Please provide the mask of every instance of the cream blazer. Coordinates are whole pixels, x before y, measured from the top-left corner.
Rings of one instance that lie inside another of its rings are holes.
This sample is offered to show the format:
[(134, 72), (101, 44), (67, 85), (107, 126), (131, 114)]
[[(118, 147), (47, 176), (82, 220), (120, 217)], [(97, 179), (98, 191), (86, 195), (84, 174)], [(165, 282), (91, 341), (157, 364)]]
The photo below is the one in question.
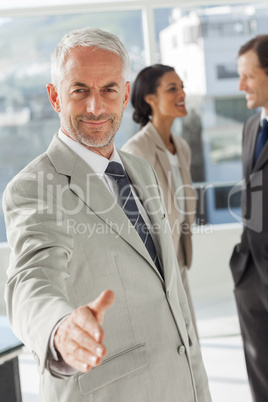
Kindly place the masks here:
[[(192, 324), (185, 292), (180, 277), (164, 205), (159, 194), (158, 184), (154, 171), (144, 159), (120, 152), (123, 164), (156, 229), (164, 275), (164, 280), (160, 275), (139, 235), (102, 181), (79, 156), (60, 141), (56, 134), (48, 150), (24, 169), (8, 186), (3, 197), (3, 207), (6, 221), (7, 235), (11, 251), (5, 295), (9, 320), (15, 333), (33, 353), (38, 364), (41, 378), (41, 402), (144, 402), (150, 401), (211, 402), (206, 375), (199, 347)], [(51, 331), (57, 322), (76, 308), (93, 300), (105, 289), (113, 290), (116, 297), (114, 306), (106, 313), (104, 321), (105, 343), (108, 352), (102, 364), (86, 373), (77, 373), (70, 377), (61, 376), (50, 370), (48, 348)]]
[(190, 171), (191, 157), (191, 151), (189, 146), (186, 141), (179, 137), (172, 134), (172, 139), (175, 146), (181, 168), (182, 178), (185, 187), (185, 221), (180, 227), (179, 214), (176, 197), (176, 190), (173, 179), (171, 168), (164, 143), (153, 124), (150, 122), (130, 139), (126, 143), (121, 149), (132, 154), (140, 156), (146, 159), (154, 169), (160, 182), (171, 229), (173, 241), (180, 267), (186, 266), (190, 268), (192, 260), (192, 251), (191, 228), (194, 220), (196, 209), (196, 195), (192, 183)]

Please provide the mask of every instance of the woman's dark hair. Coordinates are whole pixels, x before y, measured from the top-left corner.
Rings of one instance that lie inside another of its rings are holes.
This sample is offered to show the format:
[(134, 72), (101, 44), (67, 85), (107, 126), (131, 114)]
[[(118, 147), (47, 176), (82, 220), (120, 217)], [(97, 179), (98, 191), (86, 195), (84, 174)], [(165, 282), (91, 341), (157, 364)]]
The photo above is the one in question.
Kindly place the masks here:
[(160, 64), (156, 64), (144, 68), (144, 69), (139, 72), (133, 85), (131, 98), (131, 102), (134, 108), (133, 116), (133, 120), (141, 125), (141, 127), (145, 126), (148, 122), (152, 113), (151, 106), (145, 101), (145, 97), (150, 94), (155, 94), (160, 83), (160, 79), (165, 73), (175, 71), (175, 68), (165, 65)]
[(247, 42), (242, 46), (241, 47), (238, 54), (238, 57), (241, 56), (251, 50), (253, 50), (256, 54), (258, 58), (260, 67), (264, 70), (267, 75), (268, 75), (268, 35), (257, 35), (257, 36)]

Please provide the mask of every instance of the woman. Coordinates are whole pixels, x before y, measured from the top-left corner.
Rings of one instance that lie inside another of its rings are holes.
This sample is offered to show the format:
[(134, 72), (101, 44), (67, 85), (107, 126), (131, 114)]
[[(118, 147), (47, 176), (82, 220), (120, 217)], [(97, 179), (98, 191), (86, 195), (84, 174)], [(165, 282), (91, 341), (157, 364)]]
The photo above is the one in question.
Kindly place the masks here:
[(192, 255), (191, 226), (193, 222), (196, 208), (196, 200), (190, 174), (191, 152), (189, 146), (186, 141), (172, 133), (171, 128), (175, 118), (187, 116), (187, 111), (185, 105), (185, 94), (182, 80), (172, 67), (158, 64), (144, 68), (138, 75), (133, 86), (131, 100), (134, 109), (133, 120), (141, 125), (141, 130), (135, 135), (123, 146), (122, 150), (146, 158), (156, 171), (162, 190), (172, 232), (173, 240), (181, 272), (181, 276), (188, 299), (193, 322), (197, 334), (196, 322), (187, 277), (187, 268), (191, 267)]

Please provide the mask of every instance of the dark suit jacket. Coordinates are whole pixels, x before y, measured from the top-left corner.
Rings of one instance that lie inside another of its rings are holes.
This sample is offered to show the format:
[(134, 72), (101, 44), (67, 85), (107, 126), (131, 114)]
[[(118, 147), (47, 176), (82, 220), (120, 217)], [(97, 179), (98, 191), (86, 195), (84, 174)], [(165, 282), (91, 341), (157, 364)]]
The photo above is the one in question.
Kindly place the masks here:
[(242, 212), (244, 228), (240, 244), (236, 245), (231, 259), (230, 264), (236, 287), (243, 281), (243, 276), (246, 272), (249, 266), (255, 266), (255, 274), (262, 285), (259, 290), (262, 300), (268, 312), (268, 142), (265, 146), (255, 166), (253, 166), (254, 153), (257, 136), (260, 129), (260, 112), (249, 119), (245, 124), (243, 131), (243, 146), (242, 157), (244, 181), (242, 187)]

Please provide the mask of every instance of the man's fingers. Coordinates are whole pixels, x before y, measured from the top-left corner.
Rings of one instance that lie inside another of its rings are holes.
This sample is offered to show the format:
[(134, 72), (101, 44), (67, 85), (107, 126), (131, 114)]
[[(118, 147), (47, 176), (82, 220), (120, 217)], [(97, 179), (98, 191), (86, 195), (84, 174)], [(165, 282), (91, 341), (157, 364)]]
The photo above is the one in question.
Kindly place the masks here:
[[(73, 315), (64, 320), (57, 330), (54, 339), (54, 344), (56, 348), (61, 355), (64, 361), (79, 371), (86, 372), (92, 367), (99, 365), (106, 352), (106, 348), (102, 344), (97, 342), (85, 331), (73, 322)], [(100, 325), (96, 322), (97, 329)], [(93, 315), (90, 316), (96, 321)], [(88, 308), (84, 307), (87, 312)]]
[(106, 290), (99, 295), (99, 297), (92, 302), (87, 305), (94, 314), (97, 320), (100, 324), (102, 324), (105, 312), (108, 309), (113, 305), (115, 300), (115, 296), (114, 292), (110, 290)]
[(85, 372), (100, 364), (102, 359), (106, 355), (106, 350), (102, 342), (104, 335), (103, 330), (101, 326), (106, 310), (113, 305), (115, 297), (114, 293), (109, 290), (105, 290), (97, 299), (85, 306), (78, 307), (69, 317), (62, 321), (57, 330), (54, 337), (54, 344), (56, 349), (61, 355), (65, 362), (80, 371)]
[(75, 325), (73, 325), (72, 333), (70, 335), (70, 339), (74, 340), (75, 350), (74, 349), (73, 352), (77, 358), (84, 360), (85, 358), (85, 353), (83, 352), (87, 351), (91, 353), (91, 355), (102, 358), (105, 356), (106, 352), (106, 348), (102, 344), (98, 342), (86, 333), (82, 329)]
[(74, 342), (70, 342), (68, 352), (67, 352), (62, 356), (65, 362), (77, 370), (82, 372), (86, 372), (88, 371), (93, 367), (94, 367), (98, 366), (101, 362), (101, 358), (95, 354), (92, 353), (87, 350), (84, 349), (77, 344), (73, 341)]

